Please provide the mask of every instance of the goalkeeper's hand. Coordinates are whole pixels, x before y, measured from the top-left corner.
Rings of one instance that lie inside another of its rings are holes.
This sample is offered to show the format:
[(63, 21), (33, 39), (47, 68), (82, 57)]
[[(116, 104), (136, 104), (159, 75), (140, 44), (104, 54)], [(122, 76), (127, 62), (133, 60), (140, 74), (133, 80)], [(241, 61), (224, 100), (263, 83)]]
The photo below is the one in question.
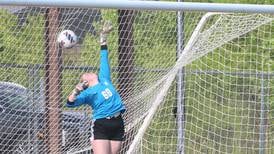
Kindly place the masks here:
[(78, 83), (75, 87), (71, 94), (74, 98), (75, 99), (77, 95), (79, 95), (81, 91), (85, 90), (88, 86), (88, 82), (87, 81), (83, 81), (83, 82)]
[(103, 26), (100, 32), (100, 45), (106, 45), (107, 43), (107, 35), (112, 31), (113, 27), (110, 21), (105, 21), (103, 24)]

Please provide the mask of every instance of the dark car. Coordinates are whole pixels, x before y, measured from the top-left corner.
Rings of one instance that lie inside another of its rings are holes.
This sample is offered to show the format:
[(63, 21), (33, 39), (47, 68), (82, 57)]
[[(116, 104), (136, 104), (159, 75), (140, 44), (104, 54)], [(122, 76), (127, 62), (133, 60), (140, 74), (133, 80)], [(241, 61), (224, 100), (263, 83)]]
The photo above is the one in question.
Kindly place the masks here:
[[(45, 110), (43, 106), (43, 97), (41, 96), (36, 98), (32, 98), (38, 95), (31, 94), (28, 89), (20, 85), (8, 82), (0, 82), (0, 153), (46, 153), (45, 150), (46, 145), (45, 142), (45, 134), (44, 134), (46, 126), (45, 123)], [(78, 112), (72, 111), (63, 111), (61, 115), (62, 123), (62, 148), (64, 152), (83, 147), (89, 146), (90, 126), (90, 118), (86, 114)]]

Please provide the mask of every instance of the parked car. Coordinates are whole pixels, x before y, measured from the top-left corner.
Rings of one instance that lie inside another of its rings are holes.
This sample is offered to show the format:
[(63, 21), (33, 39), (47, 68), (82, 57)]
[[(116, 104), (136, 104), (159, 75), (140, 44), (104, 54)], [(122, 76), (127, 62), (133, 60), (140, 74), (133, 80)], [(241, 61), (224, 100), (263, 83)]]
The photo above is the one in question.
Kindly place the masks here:
[[(14, 83), (6, 82), (0, 82), (0, 149), (0, 153), (46, 153), (45, 148), (46, 147), (45, 140), (45, 134), (44, 134), (46, 126), (45, 123), (45, 111), (42, 99), (33, 99), (34, 95), (30, 95), (28, 89), (20, 85)], [(86, 114), (74, 111), (64, 111), (61, 113), (62, 127), (62, 148), (64, 152), (69, 151), (72, 149), (79, 148), (79, 146), (89, 146), (90, 126), (90, 118)], [(42, 96), (39, 98), (43, 98)]]

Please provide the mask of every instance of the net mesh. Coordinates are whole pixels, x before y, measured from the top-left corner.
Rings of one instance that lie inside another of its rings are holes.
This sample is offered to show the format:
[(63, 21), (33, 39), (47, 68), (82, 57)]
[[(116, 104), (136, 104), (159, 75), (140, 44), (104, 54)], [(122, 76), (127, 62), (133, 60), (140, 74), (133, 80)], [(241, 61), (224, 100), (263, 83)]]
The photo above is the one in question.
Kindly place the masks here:
[[(273, 117), (274, 101), (273, 89), (274, 83), (274, 53), (273, 15), (263, 14), (228, 14), (220, 13), (208, 14), (201, 12), (184, 12), (182, 26), (184, 32), (180, 34), (183, 46), (178, 46), (177, 31), (177, 12), (165, 11), (150, 11), (99, 9), (28, 7), (4, 7), (0, 8), (0, 102), (0, 153), (56, 153), (60, 152), (75, 153), (93, 148), (90, 144), (92, 109), (86, 105), (73, 109), (65, 107), (67, 97), (78, 82), (81, 74), (85, 72), (98, 72), (99, 60), (99, 44), (98, 31), (103, 21), (109, 20), (113, 23), (114, 31), (108, 36), (109, 58), (112, 70), (112, 81), (121, 95), (128, 109), (124, 115), (126, 135), (122, 146), (121, 153), (125, 153), (130, 147), (135, 138), (140, 138), (134, 148), (134, 153), (174, 153), (181, 151), (188, 153), (257, 153), (261, 151), (268, 153), (274, 153), (274, 121)], [(58, 33), (66, 29), (74, 31), (79, 38), (78, 44), (71, 49), (59, 49), (56, 40)], [(148, 115), (152, 116), (142, 135), (138, 133)], [(180, 55), (176, 51), (183, 51)]]

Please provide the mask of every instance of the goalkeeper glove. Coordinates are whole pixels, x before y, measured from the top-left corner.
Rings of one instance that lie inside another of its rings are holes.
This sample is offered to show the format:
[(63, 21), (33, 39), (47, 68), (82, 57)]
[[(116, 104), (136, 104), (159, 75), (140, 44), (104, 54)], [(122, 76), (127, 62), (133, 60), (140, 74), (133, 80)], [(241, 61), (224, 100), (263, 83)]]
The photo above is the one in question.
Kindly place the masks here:
[(105, 21), (107, 22), (104, 22), (102, 29), (100, 32), (100, 45), (106, 45), (107, 43), (107, 35), (111, 32), (113, 28), (111, 22), (109, 21)]
[(88, 89), (88, 82), (87, 81), (83, 81), (83, 82), (78, 83), (75, 88), (72, 92), (72, 95), (76, 96), (75, 97), (80, 94), (80, 92), (86, 89), (87, 87)]

